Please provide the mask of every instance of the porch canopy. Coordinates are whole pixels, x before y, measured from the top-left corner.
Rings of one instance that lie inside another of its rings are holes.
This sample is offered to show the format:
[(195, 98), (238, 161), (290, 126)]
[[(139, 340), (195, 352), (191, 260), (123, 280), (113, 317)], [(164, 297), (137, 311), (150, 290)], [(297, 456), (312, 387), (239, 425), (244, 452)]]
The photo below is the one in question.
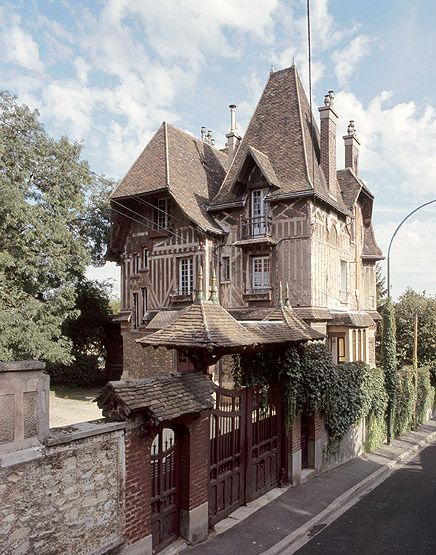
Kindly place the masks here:
[(275, 310), (264, 320), (257, 322), (239, 322), (228, 313), (222, 306), (218, 304), (215, 284), (212, 285), (210, 301), (202, 301), (202, 295), (188, 307), (182, 311), (172, 322), (158, 331), (137, 340), (142, 346), (165, 347), (169, 349), (176, 349), (185, 353), (199, 369), (216, 363), (219, 358), (224, 355), (242, 352), (248, 349), (252, 350), (266, 348), (279, 344), (286, 344), (311, 340), (323, 340), (325, 336), (304, 323), (295, 313), (290, 306), (284, 305), (280, 293), (279, 307)]

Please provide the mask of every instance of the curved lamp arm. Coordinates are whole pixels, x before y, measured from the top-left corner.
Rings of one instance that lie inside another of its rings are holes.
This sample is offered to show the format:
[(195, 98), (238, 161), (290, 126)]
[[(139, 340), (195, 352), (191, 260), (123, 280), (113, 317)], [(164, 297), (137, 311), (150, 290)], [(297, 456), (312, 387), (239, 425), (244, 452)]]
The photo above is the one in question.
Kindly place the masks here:
[(407, 215), (404, 218), (397, 227), (394, 232), (390, 240), (388, 248), (387, 259), (387, 287), (388, 297), (390, 297), (390, 254), (392, 243), (398, 232), (404, 223), (415, 213), (419, 210), (433, 203), (436, 203), (436, 199), (427, 202), (419, 206), (412, 211)]

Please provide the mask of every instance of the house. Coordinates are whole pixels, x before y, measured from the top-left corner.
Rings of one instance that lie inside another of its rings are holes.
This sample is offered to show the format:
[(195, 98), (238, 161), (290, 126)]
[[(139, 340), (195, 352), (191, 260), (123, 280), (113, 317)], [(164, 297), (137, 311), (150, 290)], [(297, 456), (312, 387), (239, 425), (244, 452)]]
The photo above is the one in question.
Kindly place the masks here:
[[(141, 347), (136, 340), (168, 325), (193, 301), (199, 266), (204, 268), (205, 282), (209, 284), (212, 268), (217, 272), (219, 303), (236, 319), (242, 321), (263, 321), (273, 311), (278, 299), (279, 283), (288, 283), (289, 301), (296, 314), (316, 330), (326, 335), (335, 362), (362, 360), (375, 365), (376, 294), (375, 263), (383, 257), (375, 239), (372, 223), (373, 196), (358, 174), (359, 141), (352, 121), (343, 139), (345, 144), (345, 168), (337, 171), (336, 148), (337, 121), (332, 90), (325, 96), (324, 105), (319, 108), (320, 131), (317, 126), (295, 65), (271, 74), (243, 138), (238, 135), (234, 105), (230, 105), (231, 121), (225, 149), (215, 148), (211, 135), (202, 128), (202, 136), (198, 139), (164, 122), (111, 196), (113, 223), (109, 257), (121, 266), (121, 311), (118, 317), (123, 339), (123, 378), (138, 378), (190, 368), (190, 362), (181, 352)], [(227, 384), (230, 379), (224, 356), (215, 371), (217, 380)]]

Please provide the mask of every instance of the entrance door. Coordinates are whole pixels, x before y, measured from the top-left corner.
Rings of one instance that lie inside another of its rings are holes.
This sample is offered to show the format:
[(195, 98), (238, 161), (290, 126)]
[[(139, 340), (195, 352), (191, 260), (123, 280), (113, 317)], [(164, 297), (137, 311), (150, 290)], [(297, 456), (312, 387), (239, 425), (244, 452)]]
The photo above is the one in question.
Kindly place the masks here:
[(256, 498), (270, 490), (278, 484), (280, 473), (280, 439), (281, 429), (280, 396), (267, 395), (266, 399), (258, 391), (248, 388), (236, 391), (219, 388), (215, 393), (215, 406), (212, 411), (210, 423), (210, 456), (209, 507), (210, 523), (213, 525), (245, 503)]
[(177, 538), (179, 534), (179, 523), (180, 519), (179, 506), (178, 470), (175, 434), (171, 428), (165, 428), (155, 436), (151, 449), (151, 480), (152, 484), (151, 503), (151, 523), (153, 552), (157, 553)]
[(279, 413), (280, 405), (277, 401), (277, 396), (270, 392), (267, 399), (263, 398), (260, 391), (248, 390), (249, 405), (251, 409), (251, 432), (248, 437), (251, 443), (250, 450), (247, 486), (247, 501), (255, 499), (278, 485), (280, 470), (280, 417)]
[(236, 391), (219, 388), (215, 393), (215, 405), (210, 418), (210, 439), (209, 462), (210, 466), (209, 485), (209, 508), (210, 524), (214, 524), (244, 503), (245, 471), (245, 424), (244, 417), (246, 413), (246, 394), (245, 390)]

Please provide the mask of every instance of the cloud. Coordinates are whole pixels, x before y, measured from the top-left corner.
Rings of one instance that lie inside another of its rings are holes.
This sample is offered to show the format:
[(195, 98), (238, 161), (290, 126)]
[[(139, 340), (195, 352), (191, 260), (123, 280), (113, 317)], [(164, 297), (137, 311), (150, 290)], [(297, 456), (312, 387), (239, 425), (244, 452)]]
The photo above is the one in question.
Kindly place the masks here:
[(10, 63), (18, 65), (33, 72), (43, 72), (44, 66), (40, 58), (38, 45), (34, 40), (31, 34), (23, 30), (19, 24), (15, 24), (8, 28), (5, 26), (0, 33), (0, 49), (4, 54), (5, 59)]
[(347, 85), (356, 70), (356, 66), (369, 54), (374, 41), (371, 37), (361, 34), (352, 39), (350, 43), (343, 48), (338, 50), (332, 54), (331, 58), (335, 64), (335, 72), (339, 86)]
[[(379, 191), (387, 194), (412, 193), (419, 198), (425, 198), (435, 194), (436, 174), (436, 115), (433, 107), (428, 105), (420, 107), (414, 101), (395, 103), (393, 91), (382, 91), (365, 106), (353, 93), (341, 91), (336, 96), (336, 108), (344, 124), (350, 119), (355, 119), (357, 134), (361, 143), (361, 169), (374, 173), (378, 172), (384, 175), (383, 187)], [(338, 140), (340, 149), (343, 153), (343, 147)], [(343, 159), (339, 153), (339, 165)]]
[[(433, 245), (436, 234), (436, 216), (430, 217), (428, 215), (420, 219), (410, 220), (403, 225), (393, 243), (391, 251), (391, 281), (393, 297), (397, 297), (409, 286), (419, 291), (425, 290), (431, 294), (436, 294), (436, 249), (429, 249), (429, 245)], [(376, 225), (375, 229), (378, 241), (386, 256), (389, 241), (401, 218), (397, 221), (388, 221)], [(386, 261), (384, 261), (384, 270), (386, 273)]]

